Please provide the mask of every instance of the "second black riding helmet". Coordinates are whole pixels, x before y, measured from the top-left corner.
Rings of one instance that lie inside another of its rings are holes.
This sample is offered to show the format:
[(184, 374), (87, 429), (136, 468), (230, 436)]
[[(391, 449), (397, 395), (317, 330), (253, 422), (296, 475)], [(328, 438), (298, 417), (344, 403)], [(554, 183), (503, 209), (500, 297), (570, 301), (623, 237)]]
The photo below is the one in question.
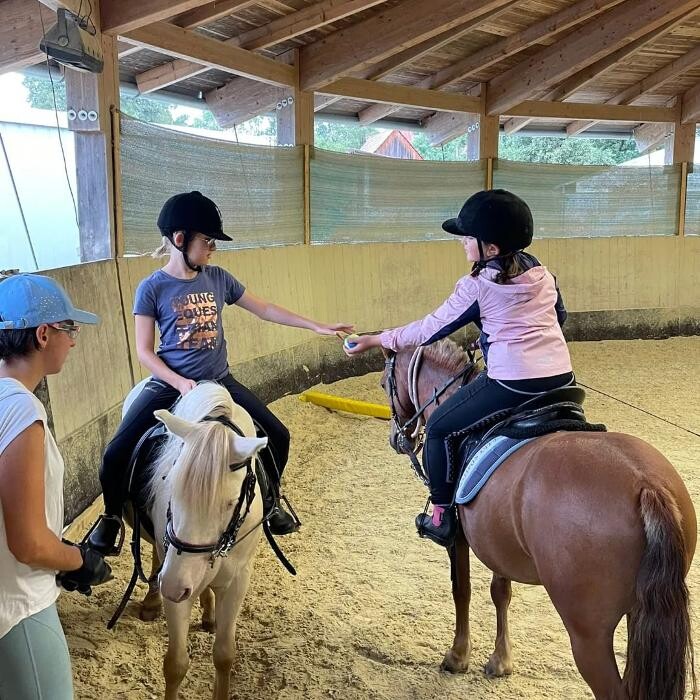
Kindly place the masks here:
[(531, 244), (533, 235), (533, 220), (530, 208), (519, 196), (502, 189), (478, 191), (466, 201), (456, 218), (448, 219), (442, 224), (442, 228), (450, 234), (473, 237), (484, 243), (492, 243), (499, 247), (501, 254), (511, 253), (522, 250)]
[(229, 241), (233, 239), (223, 232), (223, 224), (220, 210), (213, 201), (198, 191), (193, 191), (174, 195), (165, 202), (158, 217), (157, 224), (162, 234), (172, 240), (172, 235), (177, 231), (183, 231), (187, 233), (198, 232), (209, 238), (224, 241)]

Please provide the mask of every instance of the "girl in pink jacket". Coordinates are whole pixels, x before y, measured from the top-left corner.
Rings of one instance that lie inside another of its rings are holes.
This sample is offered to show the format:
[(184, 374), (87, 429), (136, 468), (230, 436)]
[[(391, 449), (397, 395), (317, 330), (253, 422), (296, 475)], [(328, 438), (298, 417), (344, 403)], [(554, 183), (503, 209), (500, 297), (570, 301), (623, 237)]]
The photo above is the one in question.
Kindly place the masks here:
[(474, 264), (471, 273), (458, 281), (452, 294), (442, 305), (422, 319), (377, 335), (360, 336), (353, 347), (344, 349), (349, 356), (380, 346), (395, 351), (435, 342), (473, 321), (481, 331), (480, 344), (488, 368), (474, 380), (460, 389), (435, 410), (427, 424), (423, 460), (429, 477), (433, 516), (422, 513), (415, 518), (419, 533), (444, 546), (450, 546), (456, 532), (457, 522), (453, 501), (458, 465), (450, 464), (446, 444), (452, 434), (497, 411), (515, 407), (539, 394), (575, 383), (568, 350), (561, 330), (566, 314), (554, 277), (535, 257), (522, 251), (532, 242), (533, 224), (531, 210), (522, 199), (505, 190), (489, 190), (476, 193), (466, 201), (458, 216), (443, 223), (443, 230), (462, 237), (467, 259)]

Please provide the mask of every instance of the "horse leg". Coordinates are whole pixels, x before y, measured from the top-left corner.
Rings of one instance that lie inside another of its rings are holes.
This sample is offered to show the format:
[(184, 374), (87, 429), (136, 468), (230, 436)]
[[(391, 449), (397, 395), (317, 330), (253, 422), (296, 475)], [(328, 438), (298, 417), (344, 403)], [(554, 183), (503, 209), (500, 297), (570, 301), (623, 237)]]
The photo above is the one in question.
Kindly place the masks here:
[(444, 670), (456, 673), (466, 672), (469, 666), (471, 647), (469, 624), (469, 610), (471, 591), (469, 553), (469, 547), (460, 525), (453, 546), (448, 549), (451, 566), (452, 590), (456, 616), (455, 635), (452, 646), (446, 653), (440, 667)]
[(213, 649), (213, 659), (216, 672), (213, 700), (228, 700), (230, 687), (230, 674), (235, 654), (235, 639), (236, 621), (246, 593), (252, 571), (251, 566), (247, 565), (237, 577), (233, 578), (228, 588), (224, 590), (217, 590), (215, 596), (216, 631)]
[(158, 580), (155, 576), (160, 563), (156, 547), (153, 544), (152, 548), (151, 569), (149, 579), (152, 582), (148, 584), (148, 591), (142, 603), (140, 613), (140, 619), (144, 621), (153, 621), (160, 615), (162, 607), (162, 598), (160, 592)]
[(591, 689), (596, 700), (624, 700), (626, 696), (615, 658), (613, 644), (614, 627), (613, 629), (590, 630), (570, 632), (571, 646), (576, 664), (581, 675)]
[[(626, 596), (622, 587), (606, 587), (602, 578), (582, 591), (570, 578), (569, 583), (565, 582), (555, 585), (545, 582), (545, 586), (568, 632), (575, 662), (581, 675), (592, 691), (596, 700), (628, 700), (615, 658), (613, 643), (614, 634), (626, 607)], [(618, 581), (625, 579), (621, 571), (620, 576), (612, 580)], [(611, 576), (618, 572), (610, 572)]]
[(165, 611), (168, 633), (168, 645), (163, 664), (165, 683), (165, 700), (177, 700), (179, 687), (188, 670), (190, 660), (187, 648), (187, 637), (191, 611), (194, 599), (191, 597), (185, 601), (176, 604), (170, 601), (165, 601)]
[(208, 587), (202, 591), (199, 599), (202, 610), (202, 628), (209, 633), (214, 633), (216, 626), (216, 621), (214, 609), (215, 601), (213, 591)]
[(508, 609), (511, 599), (511, 580), (493, 574), (490, 590), (493, 602), (496, 608), (497, 620), (497, 633), (494, 651), (490, 657), (484, 669), (487, 676), (492, 677), (500, 677), (511, 674), (513, 669), (508, 623)]

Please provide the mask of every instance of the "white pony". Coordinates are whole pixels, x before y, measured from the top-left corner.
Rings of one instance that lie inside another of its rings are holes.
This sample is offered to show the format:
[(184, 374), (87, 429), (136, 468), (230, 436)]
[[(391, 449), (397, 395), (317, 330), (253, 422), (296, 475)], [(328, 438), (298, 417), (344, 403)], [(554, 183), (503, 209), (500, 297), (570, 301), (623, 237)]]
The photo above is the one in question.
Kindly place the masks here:
[[(212, 630), (214, 619), (210, 616), (213, 594), (215, 609), (215, 635), (213, 654), (216, 676), (214, 700), (225, 700), (229, 697), (230, 673), (235, 651), (235, 625), (252, 573), (254, 553), (260, 537), (263, 508), (259, 486), (251, 478), (257, 453), (267, 444), (267, 438), (258, 438), (250, 415), (233, 401), (225, 388), (213, 382), (203, 382), (181, 398), (172, 413), (163, 409), (154, 413), (167, 428), (169, 435), (155, 462), (150, 483), (150, 517), (153, 523), (158, 557), (163, 564), (159, 579), (168, 630), (168, 648), (164, 660), (165, 700), (176, 700), (179, 687), (189, 667), (189, 657), (186, 643), (193, 603), (199, 595), (204, 608), (203, 623)], [(127, 398), (127, 407), (138, 388), (138, 384)]]

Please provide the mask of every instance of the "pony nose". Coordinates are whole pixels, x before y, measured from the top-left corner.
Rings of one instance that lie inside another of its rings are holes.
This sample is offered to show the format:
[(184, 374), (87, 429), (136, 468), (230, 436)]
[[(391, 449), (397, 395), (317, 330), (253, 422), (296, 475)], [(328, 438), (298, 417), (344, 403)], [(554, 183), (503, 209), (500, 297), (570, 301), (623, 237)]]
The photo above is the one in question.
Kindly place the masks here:
[(160, 590), (163, 597), (173, 602), (178, 603), (185, 601), (192, 595), (192, 587), (174, 588), (163, 584), (162, 579), (160, 582)]

